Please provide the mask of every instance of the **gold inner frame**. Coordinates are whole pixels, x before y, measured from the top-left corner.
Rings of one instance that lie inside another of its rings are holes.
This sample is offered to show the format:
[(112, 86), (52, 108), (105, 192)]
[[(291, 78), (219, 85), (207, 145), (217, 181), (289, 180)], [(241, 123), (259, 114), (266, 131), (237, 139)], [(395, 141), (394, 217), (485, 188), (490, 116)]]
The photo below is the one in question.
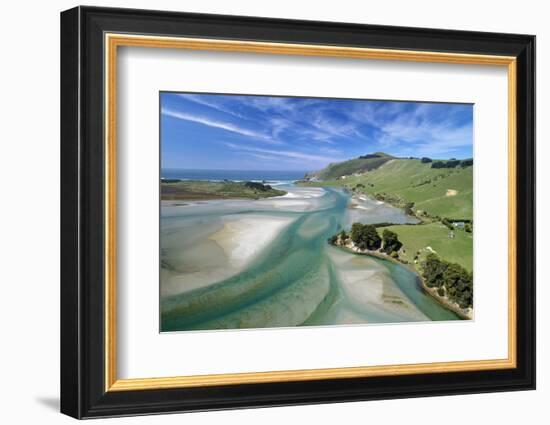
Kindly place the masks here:
[[(243, 384), (399, 375), (507, 369), (516, 367), (516, 251), (516, 86), (516, 57), (401, 50), (260, 42), (134, 35), (107, 33), (105, 37), (105, 176), (105, 373), (105, 391), (122, 391)], [(116, 270), (117, 261), (116, 196), (117, 183), (116, 179), (117, 51), (118, 46), (240, 52), (271, 54), (315, 56), (418, 62), (504, 66), (508, 73), (508, 356), (504, 359), (351, 367), (222, 374), (122, 379), (117, 379)]]

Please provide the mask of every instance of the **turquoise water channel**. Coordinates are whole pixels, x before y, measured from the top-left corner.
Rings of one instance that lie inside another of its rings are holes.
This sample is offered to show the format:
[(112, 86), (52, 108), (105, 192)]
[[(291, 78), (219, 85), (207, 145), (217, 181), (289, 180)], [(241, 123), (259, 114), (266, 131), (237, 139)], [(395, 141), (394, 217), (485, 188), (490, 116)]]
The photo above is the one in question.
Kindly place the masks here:
[[(205, 330), (403, 322), (441, 320), (458, 320), (457, 316), (440, 305), (423, 291), (416, 275), (406, 267), (388, 261), (348, 252), (328, 245), (327, 238), (344, 228), (349, 228), (352, 221), (405, 223), (413, 220), (400, 210), (370, 199), (352, 200), (351, 193), (335, 188), (301, 188), (288, 183), (278, 186), (290, 194), (284, 197), (259, 200), (230, 200), (189, 203), (164, 202), (161, 209), (161, 331)], [(239, 244), (239, 231), (247, 233), (249, 240), (262, 239), (264, 245), (255, 250)], [(282, 223), (275, 235), (266, 241), (265, 235), (271, 220)], [(231, 260), (236, 256), (241, 259), (239, 263)]]

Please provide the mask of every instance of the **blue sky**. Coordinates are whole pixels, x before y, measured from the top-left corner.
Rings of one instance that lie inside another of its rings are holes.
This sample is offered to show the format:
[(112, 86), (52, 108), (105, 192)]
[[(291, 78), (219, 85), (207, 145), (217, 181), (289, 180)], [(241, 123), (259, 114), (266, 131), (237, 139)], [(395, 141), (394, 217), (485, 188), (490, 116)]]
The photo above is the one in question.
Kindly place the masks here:
[(311, 171), (321, 169), (330, 163), (354, 158), (360, 155), (381, 151), (398, 156), (426, 156), (443, 159), (472, 157), (473, 121), (473, 105), (382, 101), (203, 94), (169, 93), (162, 92), (161, 97), (161, 154), (162, 168), (202, 169), (274, 170), (290, 170)]

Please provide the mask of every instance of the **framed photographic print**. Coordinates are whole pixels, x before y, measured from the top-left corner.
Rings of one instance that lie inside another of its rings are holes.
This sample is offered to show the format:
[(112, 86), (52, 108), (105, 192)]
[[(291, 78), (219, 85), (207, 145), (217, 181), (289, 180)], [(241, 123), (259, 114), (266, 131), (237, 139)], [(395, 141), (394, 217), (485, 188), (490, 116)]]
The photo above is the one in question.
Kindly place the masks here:
[(79, 418), (531, 389), (535, 387), (535, 233), (534, 36), (88, 7), (77, 7), (61, 14), (61, 159), (62, 165), (61, 412)]

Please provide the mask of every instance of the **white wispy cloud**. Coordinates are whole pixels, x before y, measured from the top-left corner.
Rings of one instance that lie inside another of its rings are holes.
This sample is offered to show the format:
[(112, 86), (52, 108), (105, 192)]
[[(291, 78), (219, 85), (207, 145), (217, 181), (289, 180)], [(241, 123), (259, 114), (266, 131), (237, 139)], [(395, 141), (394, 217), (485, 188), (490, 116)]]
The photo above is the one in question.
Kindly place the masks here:
[(237, 112), (233, 109), (227, 106), (222, 103), (209, 99), (205, 95), (191, 94), (178, 94), (178, 96), (186, 100), (191, 101), (198, 104), (206, 106), (221, 112), (226, 113), (238, 118), (245, 119), (249, 118)]
[(182, 120), (199, 123), (211, 127), (218, 128), (235, 133), (271, 143), (279, 143), (275, 140), (265, 134), (241, 127), (231, 123), (215, 120), (211, 118), (183, 112), (179, 111), (175, 111), (167, 108), (162, 108), (162, 114), (171, 117)]
[(243, 145), (239, 145), (229, 142), (224, 144), (230, 148), (235, 150), (255, 153), (258, 154), (265, 154), (274, 156), (279, 157), (283, 157), (303, 160), (306, 161), (320, 163), (328, 163), (342, 158), (328, 157), (319, 155), (287, 150), (276, 150), (260, 148)]

